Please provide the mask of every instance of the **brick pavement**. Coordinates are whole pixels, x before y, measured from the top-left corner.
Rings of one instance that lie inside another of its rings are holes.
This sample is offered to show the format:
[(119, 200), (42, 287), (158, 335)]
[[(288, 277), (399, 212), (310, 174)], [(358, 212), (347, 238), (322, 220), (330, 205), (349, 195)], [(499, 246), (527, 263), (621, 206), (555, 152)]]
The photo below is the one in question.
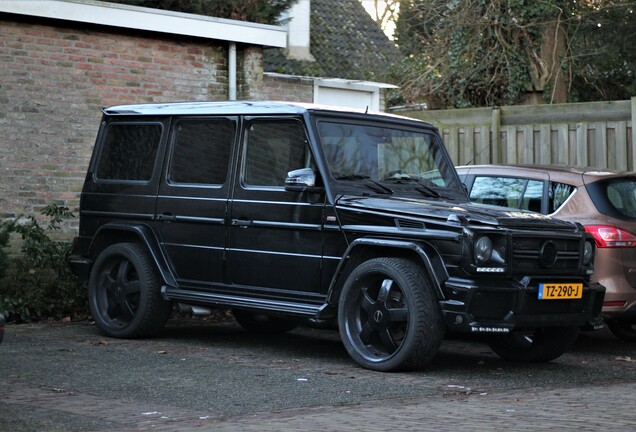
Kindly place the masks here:
[(545, 390), (539, 388), (474, 394), (375, 401), (352, 406), (300, 408), (263, 413), (229, 416), (186, 410), (176, 407), (136, 403), (129, 401), (115, 400), (53, 388), (37, 388), (15, 383), (0, 387), (5, 393), (0, 403), (19, 406), (24, 410), (42, 409), (91, 418), (106, 426), (98, 430), (139, 431), (305, 431), (310, 430), (333, 431), (378, 431), (395, 430), (452, 431), (456, 430), (489, 431), (513, 430), (520, 431), (561, 430), (594, 431), (606, 430), (619, 431), (636, 431), (636, 383), (632, 383), (588, 386)]
[[(104, 340), (90, 324), (71, 325), (32, 325), (12, 326), (0, 349), (0, 432), (61, 431), (308, 431), (464, 430), (479, 431), (596, 430), (636, 431), (636, 346), (609, 338), (583, 339), (573, 352), (553, 363), (526, 365), (501, 362), (481, 345), (449, 340), (433, 368), (422, 373), (378, 374), (354, 366), (330, 334), (309, 338), (313, 331), (263, 342), (230, 325), (171, 327), (164, 338), (152, 340)], [(301, 377), (309, 377), (309, 383), (299, 384)]]

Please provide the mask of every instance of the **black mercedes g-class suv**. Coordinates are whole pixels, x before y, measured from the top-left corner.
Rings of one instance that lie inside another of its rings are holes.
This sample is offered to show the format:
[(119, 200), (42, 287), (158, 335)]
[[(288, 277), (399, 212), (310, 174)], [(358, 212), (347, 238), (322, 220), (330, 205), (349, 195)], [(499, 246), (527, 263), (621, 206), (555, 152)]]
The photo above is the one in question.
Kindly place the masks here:
[(131, 105), (106, 108), (80, 199), (80, 230), (70, 262), (74, 272), (87, 280), (91, 313), (102, 333), (112, 337), (142, 337), (156, 335), (166, 323), (174, 302), (196, 308), (231, 307), (238, 322), (247, 329), (273, 332), (290, 330), (302, 320), (337, 324), (346, 350), (363, 367), (383, 371), (420, 368), (436, 355), (446, 330), (486, 334), (493, 350), (503, 358), (516, 361), (550, 361), (570, 349), (580, 328), (597, 328), (602, 325), (601, 310), (605, 288), (588, 280), (593, 270), (594, 244), (579, 225), (536, 214), (470, 203), (436, 129), (427, 123), (393, 115), (364, 113), (306, 104), (243, 101)]

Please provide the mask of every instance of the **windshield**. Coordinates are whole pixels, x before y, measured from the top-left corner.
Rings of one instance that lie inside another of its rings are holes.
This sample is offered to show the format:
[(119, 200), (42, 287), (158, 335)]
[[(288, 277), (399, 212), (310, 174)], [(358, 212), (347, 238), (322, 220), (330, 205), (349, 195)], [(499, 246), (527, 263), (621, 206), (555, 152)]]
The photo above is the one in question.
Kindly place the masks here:
[(418, 131), (385, 126), (371, 126), (367, 124), (356, 124), (327, 121), (319, 121), (318, 130), (332, 176), (335, 181), (349, 182), (356, 181), (374, 183), (369, 188), (379, 190), (383, 188), (391, 192), (404, 190), (406, 184), (410, 190), (419, 190), (426, 195), (437, 196), (445, 189), (458, 189), (459, 185), (454, 174), (454, 169), (445, 155), (445, 150), (437, 140), (435, 135), (426, 131)]

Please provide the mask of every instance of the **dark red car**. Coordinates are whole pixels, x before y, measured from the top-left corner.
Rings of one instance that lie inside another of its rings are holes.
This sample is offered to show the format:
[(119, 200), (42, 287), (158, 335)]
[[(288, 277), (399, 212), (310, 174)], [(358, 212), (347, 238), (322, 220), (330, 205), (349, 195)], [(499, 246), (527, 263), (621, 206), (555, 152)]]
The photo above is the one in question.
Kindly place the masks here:
[(606, 287), (603, 314), (609, 327), (616, 336), (624, 340), (636, 341), (636, 173), (558, 166), (481, 165), (456, 167), (460, 177), (467, 187), (471, 200), (475, 202), (539, 212), (562, 219), (580, 222), (596, 241), (595, 273), (592, 278)]

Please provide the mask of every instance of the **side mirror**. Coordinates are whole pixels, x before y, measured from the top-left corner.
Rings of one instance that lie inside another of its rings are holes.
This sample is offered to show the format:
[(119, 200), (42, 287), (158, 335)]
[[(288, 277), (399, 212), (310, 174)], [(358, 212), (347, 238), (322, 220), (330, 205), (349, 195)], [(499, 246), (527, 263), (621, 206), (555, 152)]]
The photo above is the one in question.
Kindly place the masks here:
[(285, 190), (289, 191), (302, 192), (306, 191), (309, 192), (320, 192), (323, 188), (315, 186), (316, 182), (316, 174), (314, 170), (310, 168), (302, 168), (288, 172), (285, 182)]

